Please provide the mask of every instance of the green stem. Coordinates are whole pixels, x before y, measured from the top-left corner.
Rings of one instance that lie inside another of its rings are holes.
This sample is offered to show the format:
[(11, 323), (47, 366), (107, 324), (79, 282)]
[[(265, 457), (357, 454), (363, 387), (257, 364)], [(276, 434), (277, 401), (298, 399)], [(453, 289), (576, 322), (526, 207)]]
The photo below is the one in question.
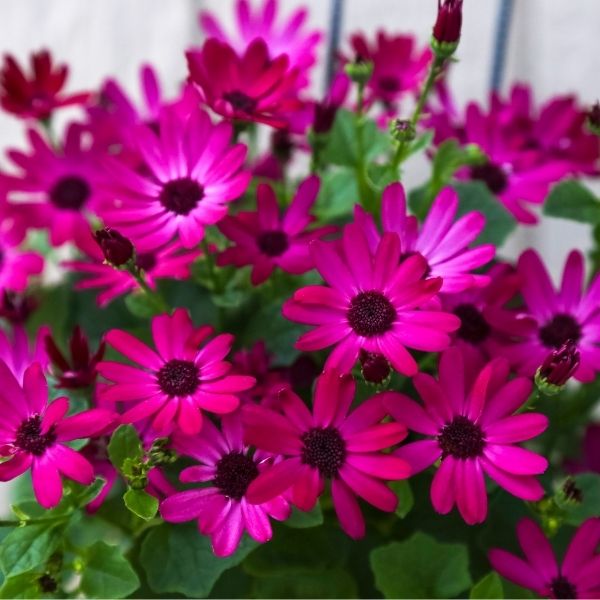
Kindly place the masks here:
[(151, 289), (147, 283), (141, 269), (135, 265), (131, 265), (128, 269), (131, 274), (136, 280), (139, 286), (158, 311), (162, 313), (168, 313), (171, 309), (161, 294), (157, 291)]
[(223, 291), (221, 288), (221, 282), (217, 272), (213, 254), (211, 253), (208, 242), (205, 237), (201, 243), (203, 250), (207, 263), (209, 275), (213, 286), (213, 291), (219, 293)]
[(356, 117), (356, 126), (355, 128), (358, 158), (355, 173), (361, 203), (366, 210), (372, 213), (376, 212), (376, 197), (374, 193), (374, 189), (368, 177), (366, 155), (364, 137), (364, 133), (366, 122), (364, 108), (364, 83), (358, 83), (358, 91)]

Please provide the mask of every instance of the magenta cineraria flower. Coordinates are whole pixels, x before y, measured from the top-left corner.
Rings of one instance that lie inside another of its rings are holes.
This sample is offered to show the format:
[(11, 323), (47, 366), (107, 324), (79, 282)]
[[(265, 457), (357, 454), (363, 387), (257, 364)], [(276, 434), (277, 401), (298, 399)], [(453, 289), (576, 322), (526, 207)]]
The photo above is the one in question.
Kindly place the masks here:
[[(131, 292), (139, 288), (139, 284), (129, 271), (116, 269), (111, 265), (104, 262), (102, 254), (99, 249), (88, 244), (86, 250), (92, 254), (89, 261), (74, 260), (62, 262), (63, 266), (88, 276), (80, 281), (75, 285), (75, 289), (98, 289), (103, 290), (98, 294), (97, 301), (99, 306), (103, 307), (117, 297)], [(179, 280), (188, 279), (191, 275), (191, 265), (201, 254), (200, 249), (186, 251), (179, 242), (173, 242), (155, 251), (136, 253), (135, 262), (138, 267), (143, 270), (146, 281), (151, 289), (155, 289), (157, 280), (166, 278)]]
[(200, 14), (200, 25), (207, 37), (215, 38), (230, 45), (241, 56), (253, 41), (259, 38), (265, 41), (268, 51), (269, 57), (273, 59), (283, 54), (288, 55), (291, 67), (298, 69), (300, 74), (297, 84), (298, 88), (305, 87), (309, 81), (309, 72), (316, 59), (315, 50), (322, 36), (321, 31), (304, 31), (307, 14), (306, 8), (298, 8), (287, 20), (278, 22), (278, 4), (276, 0), (265, 0), (254, 12), (248, 0), (238, 0), (236, 4), (237, 25), (234, 36), (230, 36), (210, 12), (204, 10)]
[(568, 340), (575, 342), (580, 354), (580, 365), (573, 376), (580, 381), (588, 382), (593, 380), (596, 372), (600, 370), (600, 312), (597, 305), (600, 300), (600, 277), (595, 277), (585, 292), (584, 287), (584, 257), (579, 251), (572, 251), (569, 255), (564, 269), (560, 290), (556, 291), (544, 265), (536, 252), (528, 249), (520, 258), (517, 266), (521, 281), (521, 291), (526, 306), (525, 311), (530, 317), (531, 322), (527, 332), (522, 331), (520, 337), (504, 349), (504, 354), (519, 373), (532, 376), (545, 360), (550, 351), (560, 348)]
[(158, 353), (153, 350), (125, 331), (111, 330), (105, 336), (106, 342), (126, 357), (140, 365), (135, 367), (105, 360), (97, 365), (97, 372), (115, 384), (100, 389), (99, 396), (102, 401), (136, 403), (122, 415), (122, 423), (132, 423), (153, 415), (152, 427), (160, 434), (167, 434), (176, 428), (189, 435), (199, 432), (202, 426), (202, 409), (219, 414), (232, 413), (238, 406), (240, 401), (238, 393), (250, 389), (255, 383), (254, 378), (240, 375), (230, 375), (231, 364), (223, 360), (232, 347), (233, 336), (226, 334), (218, 335), (201, 348), (201, 344), (213, 333), (210, 326), (195, 328), (187, 311), (181, 308), (175, 310), (172, 316), (165, 314), (152, 318), (152, 335)]
[(318, 177), (311, 176), (299, 185), (298, 189), (285, 214), (280, 216), (279, 204), (273, 190), (268, 184), (259, 184), (257, 191), (257, 212), (241, 212), (234, 216), (225, 217), (219, 224), (219, 229), (226, 237), (235, 242), (235, 246), (228, 248), (222, 252), (218, 259), (218, 265), (232, 264), (238, 267), (253, 265), (251, 279), (253, 284), (258, 285), (267, 280), (274, 268), (278, 267), (287, 273), (302, 274), (313, 268), (313, 262), (309, 250), (309, 243), (335, 230), (335, 227), (323, 227), (311, 230), (305, 230), (314, 218), (310, 214), (310, 210), (316, 199), (320, 183)]
[(559, 567), (550, 543), (537, 523), (525, 517), (517, 524), (517, 535), (525, 560), (504, 550), (495, 548), (489, 551), (489, 559), (494, 569), (502, 576), (520, 586), (530, 589), (544, 598), (563, 599), (584, 599), (600, 597), (600, 554), (597, 549), (600, 542), (600, 518), (590, 518), (579, 527), (568, 546), (561, 565)]
[(351, 86), (351, 79), (343, 72), (339, 72), (334, 77), (327, 93), (322, 100), (313, 104), (313, 112), (312, 127), (314, 132), (318, 134), (328, 133), (331, 129), (334, 123), (338, 110), (343, 106)]
[(313, 241), (311, 248), (316, 268), (329, 286), (310, 286), (299, 289), (283, 306), (283, 315), (290, 320), (317, 326), (313, 330), (302, 335), (296, 344), (297, 348), (304, 351), (314, 351), (333, 345), (337, 345), (327, 359), (326, 368), (337, 368), (346, 372), (352, 369), (361, 348), (367, 351), (384, 355), (396, 370), (408, 376), (417, 373), (417, 364), (405, 347), (428, 351), (441, 351), (451, 343), (448, 333), (458, 328), (461, 323), (457, 317), (446, 312), (422, 309), (438, 292), (442, 284), (441, 277), (424, 279), (427, 268), (426, 260), (420, 255), (411, 255), (401, 262), (401, 249), (399, 237), (394, 233), (385, 233), (372, 255), (364, 233), (358, 225), (350, 224), (344, 228), (342, 241), (336, 242)]
[(432, 55), (431, 51), (428, 47), (420, 51), (416, 48), (416, 39), (409, 35), (389, 35), (382, 31), (378, 31), (376, 40), (370, 43), (363, 34), (356, 34), (351, 37), (351, 44), (354, 55), (364, 61), (371, 61), (373, 65), (373, 73), (367, 84), (367, 102), (381, 101), (388, 110), (394, 110), (400, 97), (407, 92), (416, 91), (426, 74)]
[(250, 448), (244, 444), (240, 417), (238, 413), (221, 418), (221, 432), (211, 422), (207, 420), (200, 435), (195, 437), (175, 436), (173, 445), (178, 452), (191, 457), (201, 464), (185, 468), (180, 474), (180, 480), (185, 483), (201, 483), (198, 488), (175, 493), (164, 500), (159, 507), (164, 520), (170, 522), (181, 522), (197, 520), (200, 533), (210, 536), (214, 553), (218, 556), (229, 556), (235, 551), (245, 530), (257, 542), (264, 543), (272, 538), (272, 530), (269, 517), (282, 521), (290, 516), (290, 504), (280, 493), (259, 504), (251, 504), (247, 498), (248, 487), (272, 462), (272, 457), (260, 450), (251, 453)]
[(2, 173), (2, 182), (6, 190), (8, 200), (19, 200), (15, 204), (26, 213), (28, 226), (48, 229), (51, 243), (56, 246), (71, 241), (80, 246), (86, 245), (89, 228), (87, 217), (98, 212), (100, 206), (99, 183), (102, 177), (98, 164), (100, 155), (90, 148), (83, 128), (77, 124), (72, 124), (68, 128), (60, 150), (55, 149), (36, 131), (32, 129), (27, 132), (32, 151), (28, 153), (10, 149), (8, 156), (18, 168), (17, 174)]
[(431, 487), (431, 499), (436, 512), (448, 514), (456, 504), (461, 515), (468, 524), (483, 523), (487, 514), (487, 496), (484, 477), (485, 473), (508, 492), (524, 500), (537, 501), (543, 496), (543, 489), (534, 476), (545, 472), (548, 464), (546, 458), (513, 444), (533, 438), (545, 430), (548, 424), (547, 418), (539, 413), (514, 414), (527, 400), (533, 386), (529, 378), (517, 378), (507, 382), (509, 367), (505, 359), (495, 359), (480, 370), (469, 363), (457, 348), (451, 348), (440, 356), (438, 381), (428, 374), (420, 373), (414, 377), (413, 383), (424, 403), (424, 407), (401, 393), (389, 392), (386, 398), (386, 407), (395, 419), (406, 424), (410, 430), (426, 435), (427, 439), (410, 443), (395, 451), (395, 455), (408, 461), (416, 474), (441, 459)]
[(76, 451), (68, 447), (65, 442), (90, 437), (100, 432), (112, 423), (113, 413), (97, 408), (67, 417), (70, 402), (63, 396), (48, 404), (48, 387), (39, 363), (34, 363), (25, 370), (22, 386), (5, 364), (0, 361), (0, 402), (1, 410), (0, 423), (0, 456), (9, 459), (0, 464), (0, 481), (9, 481), (31, 468), (34, 493), (38, 502), (45, 508), (52, 508), (60, 502), (62, 495), (61, 475), (84, 485), (92, 484), (94, 477), (92, 465)]
[(290, 67), (287, 53), (271, 59), (265, 41), (261, 39), (255, 39), (240, 56), (227, 44), (211, 37), (205, 43), (201, 50), (191, 50), (186, 53), (191, 81), (198, 85), (206, 105), (218, 114), (230, 120), (253, 121), (279, 128), (288, 127), (287, 115), (302, 106), (295, 93), (298, 70)]
[(9, 334), (0, 328), (0, 361), (5, 364), (20, 384), (23, 385), (23, 377), (26, 370), (33, 362), (38, 363), (45, 372), (48, 366), (48, 358), (45, 347), (45, 339), (50, 333), (48, 326), (42, 326), (38, 330), (34, 345), (30, 345), (26, 330), (22, 325), (15, 325)]
[(242, 194), (249, 183), (249, 174), (241, 170), (247, 149), (243, 144), (229, 145), (232, 134), (232, 127), (227, 122), (213, 125), (205, 112), (197, 110), (185, 117), (174, 109), (165, 109), (160, 113), (158, 133), (148, 126), (140, 125), (134, 130), (138, 149), (147, 165), (143, 173), (113, 160), (106, 165), (112, 181), (106, 185), (113, 205), (105, 209), (102, 215), (108, 225), (113, 226), (132, 241), (137, 249), (142, 253), (157, 249), (177, 237), (186, 248), (193, 248), (203, 239), (205, 226), (218, 222), (227, 213), (227, 204)]
[[(487, 263), (494, 257), (495, 247), (490, 243), (471, 248), (469, 246), (483, 230), (485, 223), (484, 215), (476, 211), (469, 212), (455, 221), (458, 205), (458, 195), (450, 188), (446, 188), (436, 197), (420, 230), (417, 218), (407, 214), (405, 193), (401, 183), (393, 183), (384, 190), (382, 198), (382, 231), (398, 233), (401, 245), (401, 258), (418, 253), (426, 259), (428, 267), (427, 275), (431, 277), (441, 277), (443, 281), (441, 291), (447, 293), (458, 292), (474, 286), (483, 287), (489, 282), (489, 276), (470, 273)], [(381, 237), (371, 215), (357, 205), (355, 209), (355, 221), (365, 230), (371, 251), (374, 252)]]
[(351, 376), (331, 370), (323, 373), (317, 381), (312, 414), (301, 399), (288, 388), (279, 393), (279, 405), (283, 414), (262, 406), (246, 404), (242, 410), (247, 443), (286, 458), (260, 474), (249, 486), (247, 496), (249, 502), (260, 504), (290, 489), (292, 502), (302, 510), (311, 510), (322, 492), (326, 481), (330, 480), (334, 507), (343, 530), (354, 539), (364, 536), (365, 525), (356, 495), (383, 511), (393, 512), (397, 505), (397, 497), (381, 480), (399, 480), (409, 476), (410, 468), (406, 461), (381, 451), (400, 442), (406, 435), (405, 427), (397, 423), (381, 423), (387, 414), (383, 401), (385, 394), (378, 394), (365, 401), (348, 415), (355, 393), (355, 384)]

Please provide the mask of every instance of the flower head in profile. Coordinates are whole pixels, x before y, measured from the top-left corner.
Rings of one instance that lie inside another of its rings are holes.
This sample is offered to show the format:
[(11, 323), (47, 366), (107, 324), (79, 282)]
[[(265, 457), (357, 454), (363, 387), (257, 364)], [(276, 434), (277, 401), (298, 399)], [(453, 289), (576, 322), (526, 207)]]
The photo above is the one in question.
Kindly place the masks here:
[(43, 326), (38, 329), (37, 335), (34, 343), (30, 344), (27, 333), (22, 324), (16, 324), (8, 331), (0, 329), (0, 361), (5, 364), (20, 384), (23, 384), (23, 377), (26, 370), (31, 364), (38, 363), (45, 372), (48, 366), (48, 357), (45, 346), (45, 339), (50, 333), (49, 327)]
[(33, 363), (25, 371), (21, 385), (4, 362), (0, 362), (0, 404), (1, 408), (0, 455), (8, 459), (0, 464), (0, 481), (10, 481), (30, 468), (36, 500), (45, 508), (52, 508), (60, 502), (62, 495), (61, 475), (84, 485), (93, 483), (94, 473), (92, 466), (82, 455), (66, 445), (69, 441), (90, 437), (103, 431), (113, 420), (113, 413), (99, 409), (93, 409), (70, 416), (65, 416), (69, 409), (69, 400), (63, 396), (48, 404), (48, 387), (39, 363)]
[(278, 267), (287, 273), (302, 274), (313, 268), (313, 262), (309, 250), (310, 242), (334, 231), (335, 227), (323, 227), (310, 230), (305, 229), (314, 219), (310, 214), (310, 210), (316, 199), (319, 188), (319, 179), (315, 176), (311, 176), (300, 184), (296, 193), (284, 215), (280, 214), (278, 201), (272, 188), (266, 184), (259, 184), (257, 191), (257, 212), (241, 212), (234, 216), (225, 217), (218, 225), (220, 230), (226, 237), (235, 242), (235, 246), (228, 248), (222, 252), (218, 259), (218, 265), (232, 264), (238, 267), (252, 265), (252, 283), (257, 286), (267, 280), (274, 268)]
[(420, 373), (413, 378), (414, 386), (423, 401), (422, 405), (400, 393), (389, 392), (386, 398), (386, 407), (392, 416), (413, 431), (425, 435), (426, 439), (409, 443), (395, 451), (395, 455), (409, 462), (415, 474), (441, 460), (440, 465), (434, 476), (431, 489), (431, 499), (436, 512), (448, 514), (456, 504), (461, 515), (468, 524), (482, 523), (487, 515), (487, 496), (484, 473), (512, 495), (528, 501), (539, 501), (545, 492), (535, 476), (544, 472), (549, 464), (545, 458), (515, 444), (534, 438), (546, 429), (549, 421), (543, 414), (530, 412), (514, 414), (527, 400), (532, 388), (532, 381), (526, 377), (507, 380), (509, 373), (508, 362), (497, 358), (480, 369), (469, 362), (457, 348), (451, 348), (440, 356), (438, 381), (428, 374)]
[(15, 205), (26, 217), (26, 222), (30, 227), (48, 229), (51, 245), (58, 246), (71, 241), (83, 248), (87, 242), (89, 227), (87, 219), (98, 212), (101, 202), (99, 188), (104, 174), (99, 166), (100, 154), (91, 147), (84, 128), (78, 124), (71, 124), (67, 129), (59, 151), (55, 148), (36, 131), (31, 129), (27, 132), (31, 149), (29, 153), (10, 149), (8, 156), (17, 168), (16, 172), (4, 173), (0, 176), (9, 201), (16, 200)]
[(271, 60), (266, 42), (260, 38), (252, 41), (240, 56), (227, 44), (211, 37), (204, 44), (201, 50), (191, 50), (186, 53), (190, 78), (198, 87), (205, 104), (218, 114), (229, 120), (259, 122), (278, 128), (287, 128), (290, 113), (298, 110), (301, 106), (295, 91), (298, 74), (297, 68), (290, 68), (288, 54), (283, 54)]
[(389, 35), (382, 31), (378, 31), (376, 40), (371, 41), (361, 34), (356, 34), (351, 37), (351, 45), (354, 55), (364, 61), (370, 61), (373, 65), (373, 72), (367, 84), (367, 102), (380, 101), (388, 111), (394, 112), (401, 95), (416, 91), (426, 74), (432, 55), (430, 48), (417, 49), (416, 38), (409, 35)]
[(427, 309), (427, 305), (441, 289), (442, 281), (440, 277), (425, 278), (428, 263), (420, 254), (411, 255), (401, 262), (401, 244), (397, 233), (385, 233), (372, 254), (362, 228), (355, 223), (344, 227), (342, 240), (334, 242), (315, 241), (310, 245), (316, 268), (329, 286), (310, 286), (299, 289), (283, 306), (283, 315), (293, 321), (316, 326), (313, 330), (302, 335), (295, 346), (302, 351), (313, 351), (336, 345), (326, 361), (326, 368), (335, 368), (347, 372), (351, 370), (361, 350), (383, 355), (398, 372), (413, 376), (417, 371), (417, 364), (406, 348), (433, 352), (445, 349), (450, 343), (449, 332), (457, 329), (460, 323), (456, 316), (445, 312)]
[(351, 81), (347, 75), (343, 72), (339, 72), (334, 77), (327, 93), (322, 100), (313, 104), (313, 111), (312, 128), (315, 134), (324, 134), (330, 131), (334, 123), (338, 111), (343, 105), (346, 100), (350, 87)]
[[(119, 296), (127, 294), (139, 289), (139, 283), (128, 270), (116, 269), (104, 261), (102, 253), (97, 246), (88, 244), (86, 250), (89, 254), (87, 261), (77, 260), (64, 261), (62, 265), (73, 271), (81, 273), (86, 276), (75, 284), (75, 289), (100, 289), (97, 299), (98, 306), (103, 307)], [(156, 289), (157, 279), (172, 279), (181, 280), (188, 279), (191, 275), (191, 265), (201, 254), (200, 249), (186, 250), (177, 240), (154, 251), (149, 251), (135, 254), (135, 265), (144, 272), (146, 282), (151, 289)]]
[(172, 108), (161, 111), (157, 131), (145, 125), (138, 126), (135, 131), (137, 147), (145, 163), (143, 173), (116, 160), (107, 161), (106, 167), (109, 179), (105, 189), (110, 205), (105, 207), (101, 215), (108, 226), (114, 227), (133, 242), (139, 253), (154, 251), (176, 238), (187, 248), (193, 248), (203, 239), (205, 226), (218, 222), (227, 212), (227, 204), (241, 195), (249, 183), (249, 174), (241, 170), (247, 151), (243, 144), (230, 145), (232, 129), (226, 122), (213, 125), (205, 112), (197, 110), (185, 117)]
[(279, 493), (263, 503), (252, 504), (248, 501), (247, 492), (249, 486), (273, 461), (272, 456), (260, 450), (253, 451), (243, 442), (243, 431), (239, 413), (224, 416), (221, 420), (221, 431), (208, 419), (198, 436), (175, 436), (173, 444), (178, 453), (188, 456), (200, 463), (184, 469), (180, 474), (180, 480), (185, 483), (199, 483), (199, 487), (175, 493), (161, 502), (160, 513), (166, 522), (181, 522), (197, 520), (200, 533), (210, 537), (214, 554), (222, 557), (231, 555), (237, 548), (244, 532), (259, 543), (267, 542), (272, 536), (271, 518), (282, 521), (290, 516), (289, 502)]
[(85, 103), (89, 97), (89, 93), (82, 93), (67, 95), (63, 95), (62, 91), (68, 77), (68, 66), (53, 64), (51, 55), (46, 49), (30, 54), (30, 66), (31, 72), (27, 73), (18, 63), (13, 56), (8, 54), (4, 56), (4, 62), (0, 71), (0, 103), (4, 110), (19, 117), (46, 120), (50, 118), (55, 110), (61, 107)]
[(349, 414), (355, 391), (355, 383), (350, 375), (340, 375), (337, 371), (327, 370), (317, 380), (312, 413), (300, 398), (288, 388), (279, 393), (280, 412), (262, 406), (247, 404), (242, 408), (246, 442), (273, 454), (283, 455), (284, 459), (261, 473), (250, 485), (247, 492), (248, 502), (260, 504), (291, 489), (291, 501), (302, 510), (307, 511), (313, 508), (327, 481), (330, 481), (334, 507), (343, 530), (354, 539), (364, 536), (365, 525), (356, 496), (385, 512), (394, 512), (398, 501), (396, 496), (383, 482), (407, 478), (411, 472), (407, 461), (381, 452), (403, 440), (406, 434), (406, 428), (398, 423), (382, 422), (388, 414), (383, 403), (384, 394), (374, 395)]
[(561, 564), (557, 563), (552, 546), (537, 523), (528, 518), (524, 518), (517, 524), (517, 537), (525, 558), (521, 558), (504, 550), (495, 548), (489, 551), (489, 559), (495, 571), (513, 583), (531, 590), (542, 597), (557, 599), (576, 599), (597, 598), (600, 594), (600, 553), (597, 548), (600, 543), (600, 518), (589, 518), (578, 528), (567, 549)]
[(33, 296), (26, 294), (15, 293), (4, 289), (0, 299), (0, 317), (4, 318), (12, 325), (21, 325), (26, 322), (38, 306), (37, 300)]
[(122, 423), (133, 423), (152, 416), (152, 427), (161, 435), (177, 430), (189, 435), (198, 433), (203, 425), (202, 410), (220, 414), (232, 413), (240, 404), (239, 393), (251, 388), (255, 382), (253, 377), (229, 374), (232, 365), (224, 360), (231, 348), (233, 336), (226, 334), (219, 335), (207, 342), (213, 330), (208, 326), (195, 328), (187, 311), (181, 308), (175, 310), (172, 316), (165, 314), (152, 318), (152, 335), (157, 351), (153, 350), (125, 331), (111, 329), (105, 337), (107, 343), (137, 365), (132, 366), (110, 361), (98, 363), (97, 371), (114, 385), (99, 388), (99, 396), (102, 401), (134, 403), (122, 416)]
[(249, 45), (256, 39), (260, 38), (265, 42), (270, 60), (284, 54), (288, 56), (291, 67), (298, 69), (299, 73), (297, 88), (305, 87), (309, 82), (310, 70), (316, 60), (316, 48), (322, 37), (322, 33), (317, 30), (307, 31), (305, 25), (307, 17), (306, 8), (298, 8), (286, 19), (279, 19), (279, 5), (277, 0), (265, 0), (253, 10), (249, 0), (236, 0), (236, 15), (237, 25), (234, 36), (228, 34), (213, 14), (208, 11), (201, 11), (199, 18), (200, 25), (207, 37), (215, 38), (230, 45), (238, 55), (243, 55)]
[(531, 326), (502, 351), (518, 372), (524, 375), (533, 376), (552, 350), (557, 350), (570, 340), (574, 343), (579, 353), (579, 365), (574, 374), (575, 379), (584, 382), (592, 381), (600, 368), (600, 312), (597, 307), (600, 297), (600, 277), (595, 277), (586, 290), (584, 286), (584, 257), (579, 251), (573, 251), (569, 254), (563, 273), (560, 289), (556, 291), (546, 269), (536, 251), (526, 250), (519, 259), (517, 268), (521, 282), (521, 293), (525, 302), (524, 312), (530, 317)]
[[(441, 292), (448, 293), (459, 292), (471, 287), (484, 287), (490, 279), (485, 275), (471, 273), (494, 258), (495, 250), (494, 244), (485, 244), (474, 247), (470, 247), (485, 226), (485, 216), (480, 212), (472, 211), (457, 219), (458, 203), (458, 195), (450, 188), (445, 188), (435, 199), (421, 228), (416, 218), (407, 214), (406, 199), (402, 183), (393, 183), (385, 188), (382, 198), (382, 223), (383, 231), (397, 233), (401, 244), (401, 257), (419, 254), (428, 262), (427, 276), (443, 278)], [(355, 209), (355, 221), (365, 230), (371, 251), (374, 252), (381, 237), (371, 215), (357, 205)]]

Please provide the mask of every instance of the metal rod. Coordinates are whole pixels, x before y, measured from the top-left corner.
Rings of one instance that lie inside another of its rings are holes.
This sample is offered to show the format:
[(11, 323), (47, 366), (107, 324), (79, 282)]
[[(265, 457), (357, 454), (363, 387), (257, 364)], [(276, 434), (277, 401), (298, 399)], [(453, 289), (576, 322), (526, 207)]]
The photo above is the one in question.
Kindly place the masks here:
[(325, 90), (329, 89), (335, 70), (336, 56), (340, 40), (343, 15), (343, 0), (332, 0), (330, 6), (330, 12), (328, 34), (328, 40), (326, 64), (325, 83)]
[(490, 90), (495, 91), (500, 89), (503, 81), (509, 37), (511, 23), (514, 6), (514, 0), (500, 0), (498, 8), (494, 45), (494, 49), (490, 82)]

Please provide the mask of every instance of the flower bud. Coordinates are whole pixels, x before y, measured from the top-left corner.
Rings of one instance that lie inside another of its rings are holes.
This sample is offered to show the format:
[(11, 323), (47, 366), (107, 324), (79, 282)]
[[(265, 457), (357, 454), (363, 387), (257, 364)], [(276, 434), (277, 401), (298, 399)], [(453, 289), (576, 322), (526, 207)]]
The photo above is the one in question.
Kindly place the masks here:
[(361, 364), (361, 371), (365, 382), (377, 385), (381, 385), (388, 382), (391, 374), (391, 369), (389, 363), (386, 358), (382, 355), (361, 350), (359, 356), (359, 360)]
[(436, 22), (433, 28), (432, 40), (431, 44), (434, 51), (440, 58), (449, 58), (455, 51), (458, 45), (460, 39), (462, 22), (462, 0), (438, 0), (438, 12)]
[(574, 340), (568, 340), (558, 349), (551, 352), (546, 358), (535, 374), (535, 381), (541, 392), (547, 395), (552, 395), (558, 393), (576, 371), (580, 363), (580, 353)]
[(372, 61), (367, 61), (358, 55), (354, 61), (346, 64), (344, 68), (345, 72), (352, 81), (363, 86), (368, 82), (372, 75), (374, 66)]
[(106, 261), (116, 267), (123, 266), (133, 258), (134, 252), (134, 247), (130, 240), (122, 235), (116, 230), (107, 227), (95, 232), (94, 237), (102, 251)]
[(390, 123), (389, 128), (390, 134), (397, 142), (401, 143), (410, 142), (414, 140), (416, 136), (416, 130), (414, 125), (409, 120), (393, 119)]
[(597, 101), (587, 112), (587, 125), (589, 130), (596, 135), (600, 136), (600, 102)]
[(37, 307), (37, 301), (30, 296), (20, 295), (4, 289), (0, 303), (0, 316), (8, 320), (13, 324), (21, 324), (27, 321), (28, 318)]

